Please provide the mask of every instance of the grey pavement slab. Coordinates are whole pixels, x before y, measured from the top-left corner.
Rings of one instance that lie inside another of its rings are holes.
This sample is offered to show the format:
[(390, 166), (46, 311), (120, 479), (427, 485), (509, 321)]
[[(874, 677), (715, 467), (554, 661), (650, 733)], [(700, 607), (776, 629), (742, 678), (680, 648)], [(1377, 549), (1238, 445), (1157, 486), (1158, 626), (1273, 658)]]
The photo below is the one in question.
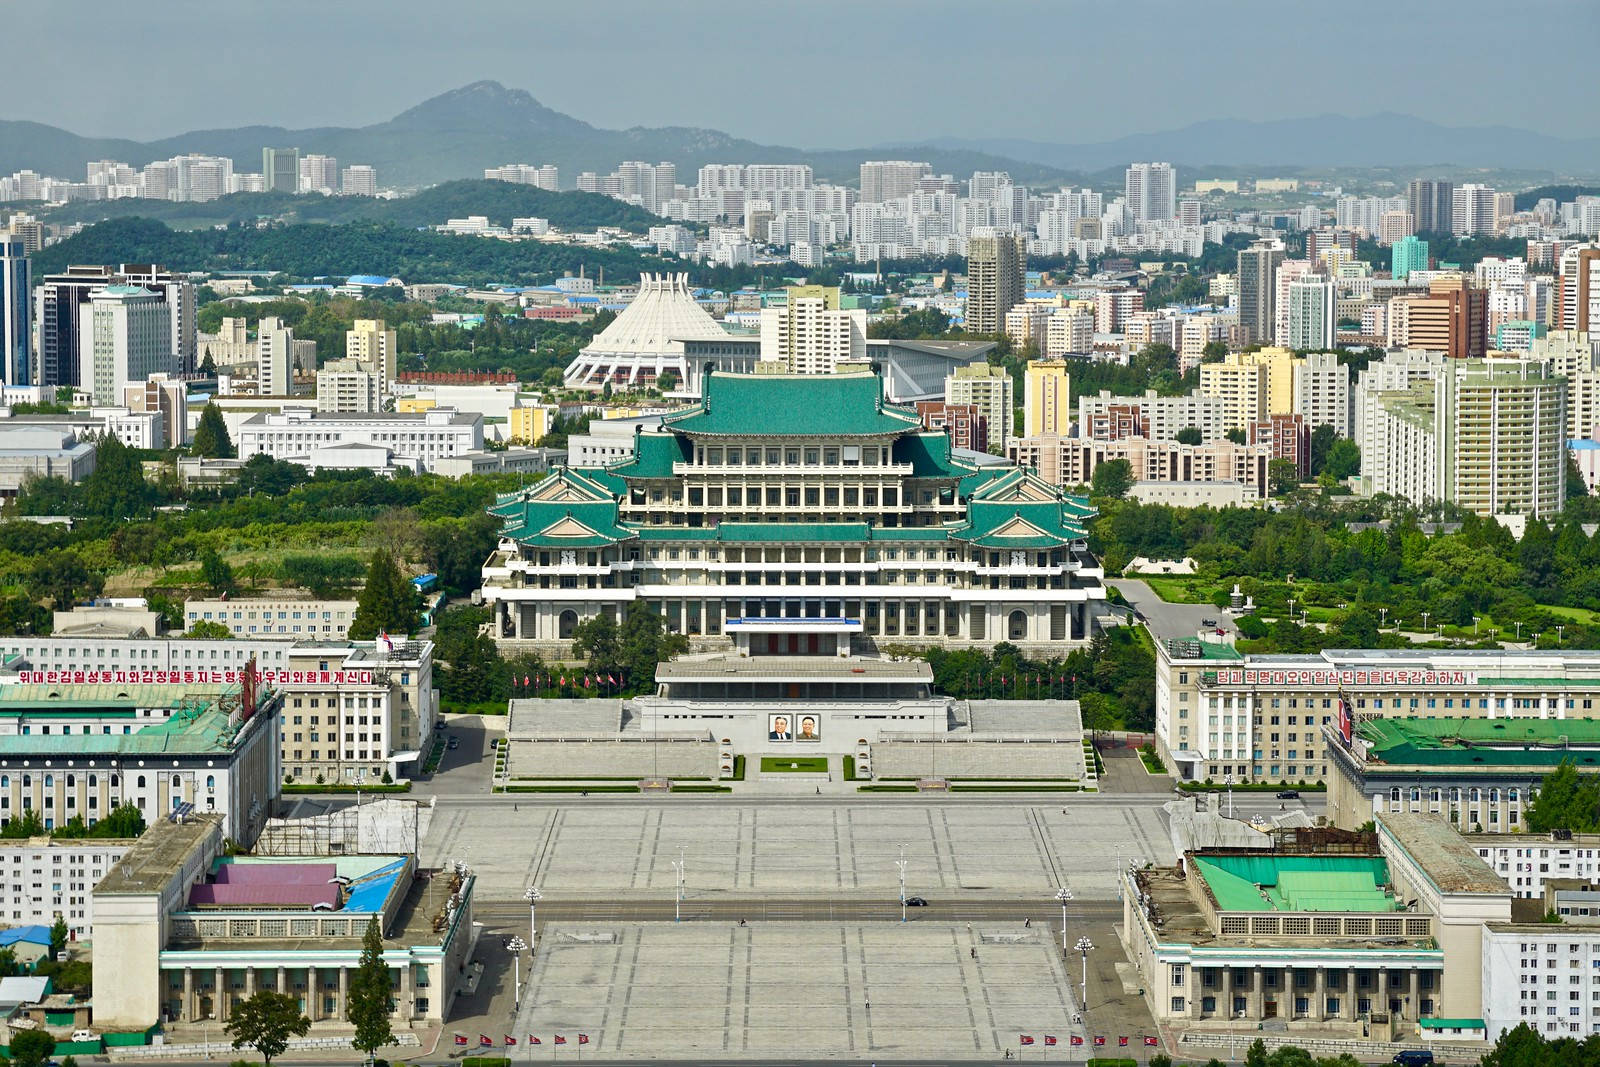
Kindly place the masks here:
[(904, 844), (907, 893), (948, 900), (954, 894), (1050, 895), (1063, 883), (1084, 899), (1113, 897), (1117, 861), (1175, 862), (1170, 839), (1157, 807), (1066, 801), (1062, 804), (859, 804), (794, 805), (735, 802), (680, 805), (669, 803), (582, 806), (526, 805), (514, 812), (501, 807), (446, 806), (436, 811), (422, 849), (425, 864), (466, 860), (477, 873), (480, 900), (518, 900), (530, 884), (558, 895), (596, 894), (598, 900), (674, 893), (674, 861), (684, 857), (686, 904), (726, 894), (899, 894), (898, 860)]
[(768, 1057), (892, 1059), (916, 1056), (982, 1057), (1016, 1046), (1019, 1033), (1057, 1033), (1064, 1053), (1076, 1008), (1066, 971), (1048, 930), (1031, 931), (1027, 939), (1005, 945), (983, 942), (981, 929), (960, 924), (896, 924), (763, 923), (757, 926), (649, 923), (614, 927), (615, 942), (585, 942), (568, 935), (592, 929), (592, 924), (554, 924), (543, 931), (531, 981), (516, 1018), (517, 1036), (538, 1035), (548, 1049), (558, 1033), (574, 1046), (580, 1033), (591, 1039), (584, 1049), (598, 1057), (744, 1059)]

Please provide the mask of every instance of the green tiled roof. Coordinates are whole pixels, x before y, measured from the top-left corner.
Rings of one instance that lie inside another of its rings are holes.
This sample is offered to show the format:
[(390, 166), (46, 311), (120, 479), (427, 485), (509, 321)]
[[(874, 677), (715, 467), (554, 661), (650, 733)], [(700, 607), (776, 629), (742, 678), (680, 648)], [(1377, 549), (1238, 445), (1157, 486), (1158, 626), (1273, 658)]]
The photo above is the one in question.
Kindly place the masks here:
[(1357, 735), (1369, 744), (1368, 762), (1396, 765), (1433, 765), (1459, 768), (1476, 766), (1551, 768), (1567, 759), (1590, 771), (1600, 764), (1600, 720), (1570, 718), (1564, 719), (1396, 718), (1390, 719), (1368, 718), (1357, 724)]
[(644, 432), (635, 435), (635, 454), (632, 459), (615, 463), (606, 469), (607, 474), (623, 478), (670, 478), (674, 476), (673, 464), (686, 461), (692, 458), (692, 445), (687, 438), (670, 433), (658, 432)]
[(685, 413), (664, 417), (663, 426), (690, 434), (777, 436), (860, 436), (901, 434), (921, 428), (916, 413), (883, 403), (880, 378), (873, 372), (841, 374), (759, 374), (745, 375), (714, 373), (706, 377), (702, 402)]
[(716, 529), (720, 540), (738, 542), (866, 541), (872, 538), (872, 528), (865, 523), (723, 523)]
[(98, 713), (109, 707), (174, 709), (172, 715), (128, 734), (38, 734), (0, 736), (0, 758), (30, 755), (74, 757), (132, 755), (224, 754), (230, 751), (238, 729), (229, 724), (229, 712), (217, 702), (219, 694), (206, 695), (204, 706), (184, 708), (184, 697), (195, 700), (193, 687), (153, 686), (84, 685), (55, 686), (19, 685), (0, 688), (0, 704), (13, 708), (28, 706), (46, 698), (37, 693), (22, 692), (13, 694), (11, 690), (49, 690), (59, 694), (52, 702), (61, 707), (94, 708)]

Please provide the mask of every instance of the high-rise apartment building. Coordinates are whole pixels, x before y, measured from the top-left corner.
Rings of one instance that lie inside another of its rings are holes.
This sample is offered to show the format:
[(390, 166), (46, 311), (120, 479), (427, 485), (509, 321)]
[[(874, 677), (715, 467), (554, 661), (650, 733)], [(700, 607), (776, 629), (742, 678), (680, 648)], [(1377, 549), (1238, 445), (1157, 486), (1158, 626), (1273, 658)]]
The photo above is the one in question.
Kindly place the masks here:
[(1496, 190), (1486, 185), (1469, 183), (1457, 187), (1453, 190), (1452, 211), (1452, 233), (1456, 236), (1470, 236), (1495, 233), (1497, 227), (1496, 212)]
[(176, 372), (191, 372), (197, 367), (197, 286), (185, 276), (152, 264), (120, 264), (117, 277), (126, 284), (135, 285), (156, 293), (171, 309), (170, 320), (171, 340), (170, 349), (176, 358)]
[(287, 396), (293, 393), (294, 346), (295, 338), (292, 330), (275, 317), (264, 317), (258, 324), (256, 349), (258, 361), (257, 394), (263, 396)]
[(351, 329), (346, 332), (345, 358), (363, 366), (379, 378), (377, 387), (380, 398), (387, 395), (389, 386), (397, 377), (397, 350), (396, 331), (387, 328), (383, 320), (354, 320)]
[(345, 168), (341, 174), (340, 191), (344, 196), (376, 196), (377, 192), (376, 172), (372, 166), (358, 164)]
[(1335, 291), (1333, 282), (1317, 274), (1294, 279), (1288, 286), (1288, 348), (1302, 351), (1334, 348), (1336, 319), (1335, 312)]
[(1390, 336), (1400, 346), (1440, 351), (1452, 358), (1482, 358), (1487, 350), (1487, 294), (1463, 276), (1433, 278), (1428, 296), (1397, 299), (1391, 302)]
[(262, 171), (264, 187), (267, 192), (283, 192), (292, 193), (297, 191), (299, 182), (299, 148), (277, 148), (265, 147), (263, 151), (263, 162)]
[(51, 386), (91, 385), (89, 363), (80, 357), (80, 315), (94, 291), (113, 284), (133, 285), (151, 292), (170, 306), (168, 351), (177, 356), (176, 366), (162, 370), (190, 371), (195, 368), (196, 342), (196, 289), (192, 282), (157, 265), (124, 264), (115, 270), (104, 266), (76, 265), (59, 274), (45, 276), (35, 292), (35, 320), (39, 358), (36, 384)]
[(1292, 373), (1292, 413), (1303, 417), (1309, 433), (1324, 425), (1331, 426), (1340, 437), (1351, 436), (1351, 391), (1348, 371), (1335, 352), (1311, 352), (1295, 361)]
[(1136, 220), (1145, 221), (1173, 220), (1176, 215), (1176, 173), (1170, 163), (1162, 162), (1132, 163), (1125, 172), (1125, 199)]
[(1559, 324), (1564, 329), (1581, 331), (1600, 330), (1600, 246), (1591, 243), (1564, 249), (1559, 258), (1560, 299)]
[(945, 403), (953, 405), (972, 405), (981, 412), (986, 424), (987, 437), (983, 448), (997, 454), (1003, 454), (1006, 443), (1012, 435), (1012, 413), (1014, 406), (1014, 385), (1010, 374), (1002, 367), (982, 362), (958, 368), (945, 381)]
[(968, 291), (964, 324), (968, 331), (995, 335), (1003, 329), (1005, 313), (1024, 300), (1025, 238), (1020, 234), (1000, 232), (989, 226), (973, 229), (968, 241)]
[(33, 383), (31, 351), (32, 344), (30, 272), (31, 265), (21, 239), (0, 234), (0, 375), (6, 385), (29, 385)]
[(1422, 507), (1440, 503), (1454, 504), (1483, 516), (1510, 514), (1549, 519), (1561, 510), (1565, 494), (1566, 456), (1566, 382), (1540, 360), (1446, 360), (1432, 379), (1412, 382), (1408, 389), (1378, 395), (1365, 436), (1371, 451), (1363, 451), (1363, 472), (1374, 492), (1389, 492)]
[(297, 189), (303, 193), (319, 193), (330, 195), (338, 190), (338, 166), (336, 157), (317, 154), (310, 154), (300, 158), (298, 162)]
[(760, 316), (760, 361), (775, 370), (798, 373), (832, 373), (841, 363), (866, 364), (866, 309), (845, 309), (841, 307), (841, 290), (836, 287), (808, 285), (788, 287), (785, 306), (764, 308)]
[(1277, 240), (1260, 240), (1237, 254), (1238, 315), (1240, 331), (1246, 343), (1261, 343), (1273, 339), (1275, 321), (1275, 276), (1277, 267), (1284, 260), (1284, 247)]
[(151, 374), (170, 372), (175, 362), (171, 347), (171, 308), (158, 294), (135, 285), (114, 284), (99, 288), (91, 295), (79, 321), (79, 350), (84, 361), (85, 381), (80, 383), (91, 390), (96, 404), (109, 406), (122, 404), (127, 384), (145, 381)]
[(1064, 436), (1068, 434), (1071, 422), (1070, 378), (1067, 362), (1058, 360), (1035, 360), (1028, 363), (1025, 374), (1024, 423), (1023, 435), (1030, 438), (1046, 434)]
[(915, 191), (920, 180), (931, 175), (931, 166), (925, 162), (895, 161), (865, 161), (860, 164), (860, 202), (865, 203), (875, 203), (899, 199)]
[(1043, 353), (1046, 345), (1046, 332), (1051, 310), (1049, 306), (1024, 301), (1008, 310), (1004, 318), (1003, 329), (1015, 349), (1019, 351), (1032, 344), (1039, 353)]
[(1415, 220), (1415, 233), (1448, 233), (1452, 231), (1454, 212), (1454, 182), (1439, 180), (1416, 179), (1408, 183), (1407, 194), (1408, 208)]
[(1061, 308), (1053, 312), (1047, 322), (1043, 355), (1052, 358), (1070, 353), (1085, 354), (1092, 352), (1095, 327), (1095, 316), (1093, 312), (1080, 308)]
[(1394, 242), (1391, 249), (1391, 275), (1394, 280), (1406, 281), (1412, 271), (1427, 271), (1429, 262), (1429, 251), (1428, 242), (1411, 235), (1407, 235)]
[(1376, 238), (1379, 245), (1391, 247), (1403, 239), (1412, 235), (1415, 230), (1415, 218), (1409, 211), (1385, 211), (1380, 217)]
[(1273, 281), (1273, 328), (1270, 337), (1264, 339), (1279, 347), (1290, 347), (1289, 330), (1290, 310), (1289, 287), (1292, 282), (1312, 274), (1314, 269), (1313, 261), (1305, 259), (1284, 259), (1275, 269)]

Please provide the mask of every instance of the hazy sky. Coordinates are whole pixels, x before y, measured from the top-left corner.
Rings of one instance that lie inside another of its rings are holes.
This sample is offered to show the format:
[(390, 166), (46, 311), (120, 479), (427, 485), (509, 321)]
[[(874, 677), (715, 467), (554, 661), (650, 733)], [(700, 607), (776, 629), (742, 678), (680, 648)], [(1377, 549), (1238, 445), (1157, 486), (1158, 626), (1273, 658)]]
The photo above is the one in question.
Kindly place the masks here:
[(809, 147), (859, 147), (939, 136), (1011, 136), (1062, 143), (1168, 129), (1206, 118), (1266, 119), (1398, 111), (1449, 124), (1505, 124), (1573, 137), (1597, 134), (1588, 49), (1600, 24), (1597, 0), (982, 0), (743, 0), (155, 0), (147, 2), (0, 0), (5, 117), (46, 122), (84, 134), (148, 139), (198, 128), (246, 125), (361, 125), (382, 120), (432, 95), (483, 78), (526, 89), (545, 104), (600, 126), (698, 125), (761, 141)]

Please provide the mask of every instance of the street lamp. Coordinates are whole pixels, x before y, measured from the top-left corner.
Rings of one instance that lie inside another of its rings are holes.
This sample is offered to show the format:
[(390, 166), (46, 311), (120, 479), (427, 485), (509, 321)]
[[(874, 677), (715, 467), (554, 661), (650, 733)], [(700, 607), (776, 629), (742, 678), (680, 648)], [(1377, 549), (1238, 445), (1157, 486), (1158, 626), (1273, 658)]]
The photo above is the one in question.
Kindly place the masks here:
[(1477, 639), (1479, 631), (1479, 624), (1482, 618), (1474, 615), (1473, 619), (1474, 625), (1474, 639)]
[(1076, 950), (1081, 953), (1082, 967), (1080, 1005), (1086, 1012), (1087, 1006), (1087, 954), (1095, 948), (1090, 939), (1085, 936), (1079, 938), (1075, 945)]
[(1228, 812), (1228, 817), (1233, 818), (1234, 811), (1232, 790), (1233, 780), (1233, 775), (1229, 774), (1225, 776), (1225, 784), (1227, 788)]
[(1073, 894), (1069, 887), (1061, 887), (1055, 896), (1062, 906), (1062, 940), (1063, 954), (1067, 954), (1067, 904), (1073, 900)]
[(514, 1006), (520, 1007), (520, 955), (528, 946), (519, 935), (514, 935), (507, 944), (507, 948), (513, 954), (514, 970)]
[(1558, 624), (1556, 627), (1558, 634), (1558, 647), (1560, 647), (1564, 636), (1564, 624)]
[(1428, 625), (1428, 620), (1432, 613), (1424, 610), (1421, 614), (1422, 620), (1422, 629), (1424, 633)]
[(1380, 607), (1380, 630), (1386, 623), (1387, 607)]
[(1521, 628), (1523, 624), (1520, 620), (1515, 623), (1516, 628), (1517, 640), (1520, 644), (1520, 634)]
[(530, 934), (529, 943), (535, 953), (537, 942), (536, 919), (536, 903), (542, 899), (542, 892), (536, 887), (529, 887), (524, 895), (530, 906)]
[(903, 924), (907, 919), (907, 906), (906, 881), (907, 861), (905, 857), (906, 844), (899, 844), (900, 852), (900, 858), (895, 861), (898, 871), (900, 890), (899, 894), (901, 906), (901, 920)]
[(675, 922), (681, 922), (681, 904), (684, 896), (685, 878), (685, 854), (686, 846), (680, 846), (680, 856), (678, 860), (671, 861), (675, 872)]

